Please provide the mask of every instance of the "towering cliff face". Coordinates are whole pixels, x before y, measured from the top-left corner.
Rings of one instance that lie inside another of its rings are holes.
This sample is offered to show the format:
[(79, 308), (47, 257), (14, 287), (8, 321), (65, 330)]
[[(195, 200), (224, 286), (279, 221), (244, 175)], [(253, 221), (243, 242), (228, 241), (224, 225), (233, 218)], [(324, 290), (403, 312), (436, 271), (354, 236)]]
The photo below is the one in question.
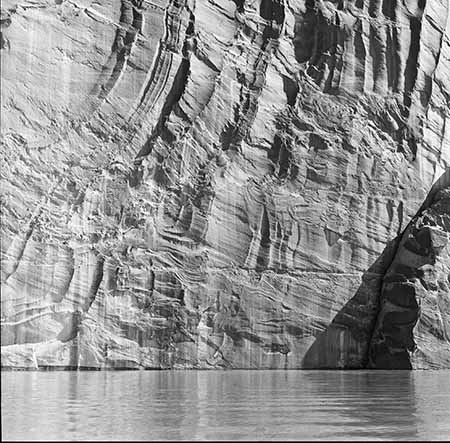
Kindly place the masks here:
[(287, 0), (4, 0), (1, 19), (2, 193), (2, 365), (10, 367), (269, 368), (396, 366), (449, 367), (449, 318), (448, 181), (440, 180), (427, 200), (432, 185), (450, 168), (450, 6), (447, 0), (357, 0), (353, 1)]

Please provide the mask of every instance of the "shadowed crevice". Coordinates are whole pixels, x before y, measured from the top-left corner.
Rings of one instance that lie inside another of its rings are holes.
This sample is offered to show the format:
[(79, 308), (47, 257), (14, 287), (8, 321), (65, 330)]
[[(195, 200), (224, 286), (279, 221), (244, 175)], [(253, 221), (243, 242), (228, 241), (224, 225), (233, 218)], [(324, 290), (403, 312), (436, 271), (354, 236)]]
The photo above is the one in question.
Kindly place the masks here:
[(303, 358), (302, 367), (306, 369), (360, 369), (366, 367), (368, 360), (368, 352), (373, 330), (376, 323), (379, 306), (379, 295), (381, 291), (382, 280), (394, 257), (400, 237), (398, 236), (390, 241), (379, 257), (362, 276), (362, 282), (355, 294), (336, 315), (328, 327), (316, 337), (316, 339)]

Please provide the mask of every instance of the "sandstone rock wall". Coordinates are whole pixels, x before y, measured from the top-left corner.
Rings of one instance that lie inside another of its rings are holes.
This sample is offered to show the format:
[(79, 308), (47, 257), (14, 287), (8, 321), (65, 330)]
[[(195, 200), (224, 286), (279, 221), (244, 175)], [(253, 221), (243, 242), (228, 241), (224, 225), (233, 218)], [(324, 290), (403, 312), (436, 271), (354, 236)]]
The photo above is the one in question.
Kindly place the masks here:
[[(392, 274), (409, 238), (426, 236), (428, 221), (416, 217), (433, 184), (450, 168), (450, 6), (447, 0), (357, 0), (353, 1), (275, 0), (5, 0), (2, 4), (1, 70), (2, 190), (2, 365), (7, 367), (176, 368), (238, 368), (365, 367), (370, 354), (381, 367), (385, 353), (398, 348), (412, 349), (386, 304)], [(403, 287), (421, 285), (422, 315), (413, 334), (420, 353), (414, 354), (413, 367), (449, 367), (449, 336), (442, 326), (449, 318), (445, 281), (449, 257), (434, 238), (430, 239), (427, 278), (403, 276), (394, 304), (402, 307)], [(440, 231), (448, 229), (445, 185), (430, 210)], [(392, 341), (381, 350), (381, 336), (388, 327)], [(422, 266), (412, 259), (411, 269)]]

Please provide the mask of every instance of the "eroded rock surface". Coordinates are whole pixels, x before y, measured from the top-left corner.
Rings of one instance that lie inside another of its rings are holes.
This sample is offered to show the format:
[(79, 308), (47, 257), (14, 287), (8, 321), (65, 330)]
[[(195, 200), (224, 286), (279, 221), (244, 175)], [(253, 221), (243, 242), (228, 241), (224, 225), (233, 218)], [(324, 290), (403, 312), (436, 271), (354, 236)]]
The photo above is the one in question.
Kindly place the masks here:
[[(433, 185), (450, 166), (450, 6), (447, 0), (362, 1), (224, 0), (5, 0), (2, 4), (1, 96), (2, 164), (2, 365), (9, 367), (245, 368), (364, 367), (380, 334), (387, 326), (396, 344), (376, 353), (376, 361), (395, 348), (412, 349), (396, 319), (387, 321), (388, 279), (405, 249), (406, 238), (424, 237), (430, 223), (419, 217), (417, 232), (410, 225)], [(420, 352), (413, 355), (413, 367), (449, 367), (449, 338), (436, 317), (448, 322), (445, 275), (448, 270), (448, 251), (430, 234), (427, 277), (406, 277), (394, 299), (397, 306), (406, 286), (420, 286), (422, 313), (412, 337)], [(446, 191), (429, 207), (440, 235), (447, 229)], [(421, 268), (412, 254), (411, 269)]]

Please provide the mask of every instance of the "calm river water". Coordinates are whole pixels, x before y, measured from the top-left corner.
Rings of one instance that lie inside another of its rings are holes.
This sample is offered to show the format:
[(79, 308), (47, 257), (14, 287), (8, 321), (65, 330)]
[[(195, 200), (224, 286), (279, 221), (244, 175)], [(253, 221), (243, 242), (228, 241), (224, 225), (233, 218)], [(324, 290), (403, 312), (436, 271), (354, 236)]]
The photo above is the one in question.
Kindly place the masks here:
[(345, 371), (172, 371), (68, 372), (1, 372), (2, 439), (7, 440), (31, 439), (68, 440), (98, 439), (117, 440), (167, 440), (256, 439), (260, 440), (347, 439), (443, 440), (450, 438), (450, 371)]

